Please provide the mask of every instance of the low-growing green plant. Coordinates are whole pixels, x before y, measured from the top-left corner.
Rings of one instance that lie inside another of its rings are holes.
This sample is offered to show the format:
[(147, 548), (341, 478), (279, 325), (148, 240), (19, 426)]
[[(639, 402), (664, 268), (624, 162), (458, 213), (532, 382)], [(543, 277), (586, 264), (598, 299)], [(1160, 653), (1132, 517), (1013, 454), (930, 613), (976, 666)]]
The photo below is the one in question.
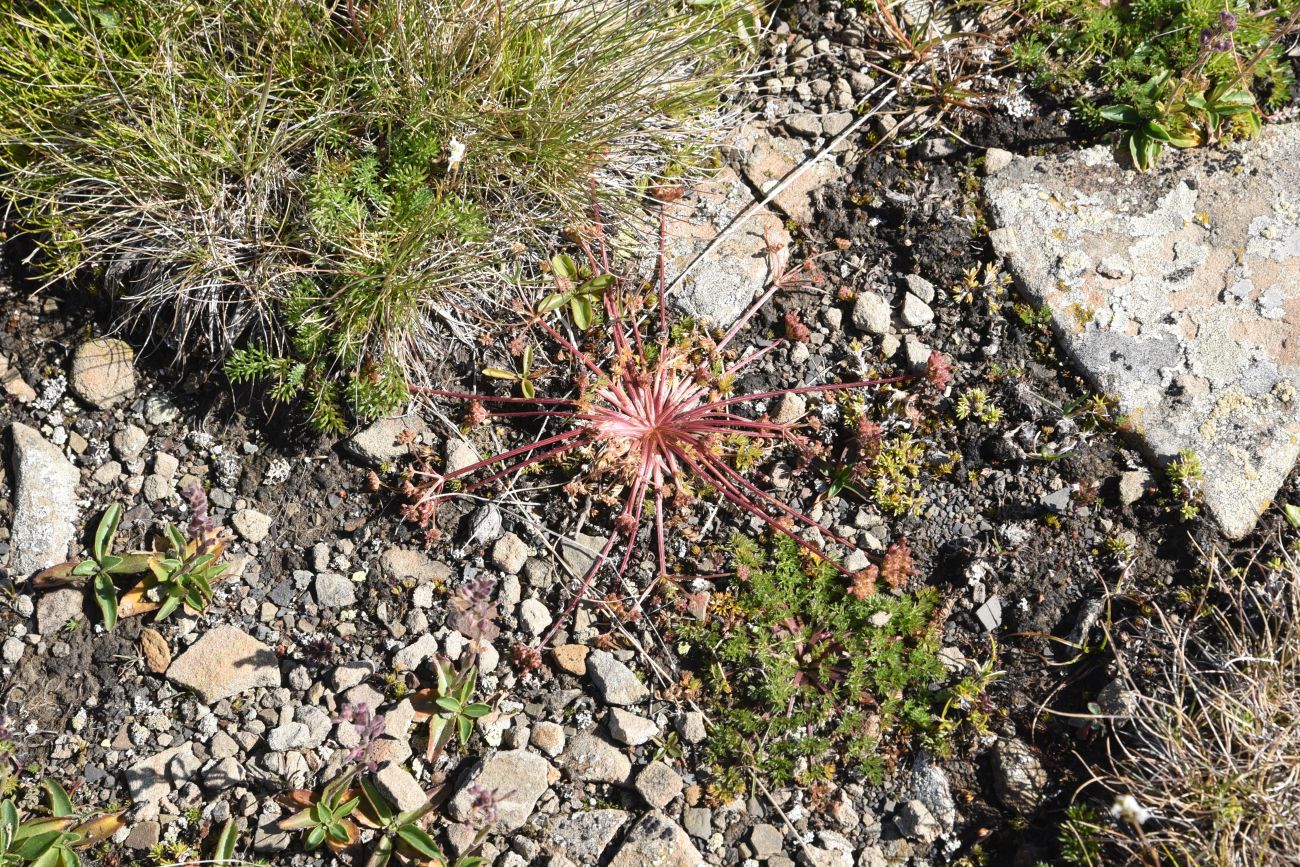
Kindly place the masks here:
[(1124, 144), (1137, 168), (1145, 170), (1153, 166), (1166, 146), (1191, 147), (1229, 137), (1255, 135), (1267, 111), (1288, 101), (1294, 80), (1285, 42), (1300, 24), (1300, 6), (1293, 0), (1266, 3), (1259, 0), (1150, 0), (1138, 3), (1115, 3), (1105, 0), (1060, 3), (1056, 0), (1020, 0), (1013, 4), (1028, 26), (1013, 43), (1012, 53), (1021, 66), (1033, 73), (1037, 84), (1073, 95), (1085, 121), (1114, 124), (1124, 129)]
[[(105, 629), (113, 630), (120, 616), (132, 616), (156, 610), (156, 620), (165, 619), (182, 604), (194, 611), (203, 611), (213, 596), (212, 585), (229, 566), (219, 560), (224, 550), (225, 539), (209, 516), (207, 496), (201, 485), (195, 483), (184, 491), (192, 512), (186, 534), (169, 521), (165, 526), (162, 548), (157, 551), (136, 551), (114, 554), (112, 548), (122, 515), (122, 505), (114, 503), (107, 508), (96, 528), (91, 547), (91, 558), (83, 561), (69, 561), (47, 569), (33, 577), (32, 584), (38, 590), (87, 582), (102, 613)], [(139, 575), (144, 576), (120, 599), (114, 578), (120, 575)]]
[(711, 597), (706, 621), (684, 620), (676, 629), (699, 683), (698, 693), (715, 723), (706, 749), (719, 789), (731, 795), (744, 786), (745, 776), (753, 773), (778, 784), (815, 777), (826, 763), (843, 763), (879, 780), (885, 768), (879, 749), (896, 732), (925, 732), (934, 724), (934, 687), (947, 676), (937, 654), (944, 609), (935, 590), (902, 590), (911, 562), (885, 566), (895, 573), (881, 578), (897, 588), (892, 592), (846, 590), (834, 569), (785, 538), (776, 538), (767, 552), (753, 541), (738, 536), (733, 546), (737, 574), (728, 589)]
[(0, 11), (0, 194), (40, 248), (32, 263), (46, 280), (77, 280), (101, 287), (126, 317), (179, 355), (224, 360), (232, 380), (265, 380), (274, 398), (303, 400), (319, 428), (341, 430), (352, 414), (372, 417), (405, 403), (407, 382), (433, 378), (451, 339), (472, 341), (525, 280), (542, 278), (540, 264), (522, 253), (553, 246), (562, 227), (581, 218), (593, 195), (611, 221), (636, 213), (651, 183), (701, 171), (722, 131), (720, 103), (752, 41), (755, 19), (742, 0), (633, 0), (617, 3), (572, 3), (565, 0), (382, 0), (343, 7), (334, 0), (95, 0), (17, 0)]
[(1198, 515), (1203, 497), (1204, 472), (1199, 457), (1190, 450), (1183, 450), (1178, 457), (1166, 466), (1165, 473), (1170, 485), (1173, 505), (1182, 520), (1187, 521)]
[(122, 821), (116, 814), (106, 814), (87, 819), (79, 817), (66, 791), (55, 780), (47, 779), (43, 784), (48, 800), (49, 817), (24, 816), (13, 799), (0, 800), (0, 867), (78, 867), (82, 861), (76, 851), (96, 844), (112, 836), (122, 825)]

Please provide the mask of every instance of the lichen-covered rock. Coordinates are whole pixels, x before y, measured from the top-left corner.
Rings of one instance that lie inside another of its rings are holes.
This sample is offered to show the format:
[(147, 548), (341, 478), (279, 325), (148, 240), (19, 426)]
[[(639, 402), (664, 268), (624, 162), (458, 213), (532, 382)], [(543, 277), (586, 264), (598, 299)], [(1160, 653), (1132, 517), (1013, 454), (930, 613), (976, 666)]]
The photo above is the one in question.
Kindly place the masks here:
[(1049, 308), (1062, 346), (1102, 393), (1115, 399), (1144, 448), (1163, 465), (1190, 449), (1203, 465), (1205, 505), (1227, 534), (1238, 538), (1248, 533), (1300, 456), (1300, 186), (1300, 123), (1268, 126), (1257, 140), (1218, 149), (1167, 152), (1157, 172), (1139, 173), (1119, 163), (1111, 149), (1095, 147), (1060, 156), (1013, 158), (986, 179), (985, 190), (997, 229), (990, 237), (1032, 300)]
[(76, 501), (79, 473), (57, 448), (44, 439), (36, 430), (16, 422), (10, 426), (15, 483), (14, 510), (10, 540), (11, 553), (10, 566), (12, 572), (20, 578), (63, 561), (75, 536), (78, 511)]

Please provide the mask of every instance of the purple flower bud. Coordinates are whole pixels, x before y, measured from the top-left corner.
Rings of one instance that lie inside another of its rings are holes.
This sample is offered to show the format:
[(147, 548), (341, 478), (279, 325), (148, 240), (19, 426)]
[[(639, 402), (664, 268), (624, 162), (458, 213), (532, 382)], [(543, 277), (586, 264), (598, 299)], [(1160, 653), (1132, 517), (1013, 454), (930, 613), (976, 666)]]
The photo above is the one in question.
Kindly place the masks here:
[(1200, 35), (1200, 46), (1204, 49), (1210, 48), (1215, 36), (1214, 32), (1209, 28), (1202, 28)]
[(1226, 52), (1230, 50), (1232, 46), (1232, 40), (1225, 36), (1216, 40), (1213, 45), (1213, 50), (1217, 52)]
[(1238, 24), (1238, 20), (1236, 15), (1228, 11), (1224, 11), (1220, 15), (1219, 19), (1222, 30), (1227, 33), (1233, 33), (1237, 28)]

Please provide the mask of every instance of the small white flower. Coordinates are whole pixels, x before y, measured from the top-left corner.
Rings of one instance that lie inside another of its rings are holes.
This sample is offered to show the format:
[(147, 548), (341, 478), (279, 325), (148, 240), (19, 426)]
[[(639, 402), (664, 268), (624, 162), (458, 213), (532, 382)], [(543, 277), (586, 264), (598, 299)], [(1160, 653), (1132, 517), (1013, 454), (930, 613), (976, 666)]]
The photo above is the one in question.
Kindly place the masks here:
[(1151, 818), (1150, 812), (1141, 806), (1134, 796), (1128, 794), (1117, 796), (1110, 812), (1113, 817), (1121, 820), (1135, 827), (1140, 827)]
[(466, 150), (466, 144), (453, 136), (449, 143), (449, 147), (448, 166), (450, 170), (454, 171), (458, 165), (464, 158)]

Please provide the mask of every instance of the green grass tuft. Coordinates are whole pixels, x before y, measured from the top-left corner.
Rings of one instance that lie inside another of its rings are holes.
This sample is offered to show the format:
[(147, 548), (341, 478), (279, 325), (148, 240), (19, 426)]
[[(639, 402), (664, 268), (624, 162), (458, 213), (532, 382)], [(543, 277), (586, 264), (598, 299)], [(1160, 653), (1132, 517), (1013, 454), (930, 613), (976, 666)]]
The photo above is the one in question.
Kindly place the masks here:
[(0, 15), (0, 194), (41, 248), (34, 264), (48, 280), (83, 280), (103, 288), (129, 319), (183, 356), (229, 359), (232, 379), (269, 376), (275, 394), (305, 396), (322, 428), (343, 425), (346, 410), (366, 417), (400, 406), (408, 380), (431, 375), (453, 337), (469, 342), (554, 244), (559, 229), (585, 215), (595, 195), (611, 219), (635, 214), (647, 183), (705, 165), (717, 134), (720, 104), (745, 49), (741, 8), (732, 0), (699, 6), (675, 0), (576, 3), (554, 0), (377, 0), (352, 6), (325, 0), (16, 0)]

